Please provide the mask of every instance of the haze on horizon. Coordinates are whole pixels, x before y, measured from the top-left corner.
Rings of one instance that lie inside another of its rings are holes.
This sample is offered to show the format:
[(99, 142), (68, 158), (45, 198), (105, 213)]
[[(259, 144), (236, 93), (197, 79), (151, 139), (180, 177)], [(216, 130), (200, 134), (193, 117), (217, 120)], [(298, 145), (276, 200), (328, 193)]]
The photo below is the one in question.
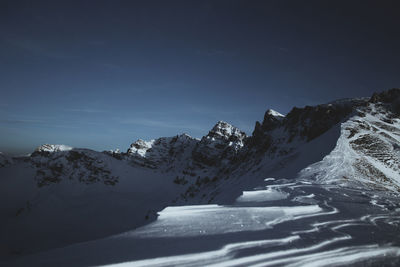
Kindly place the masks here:
[(399, 66), (400, 58), (400, 29), (398, 1), (171, 1), (0, 1), (0, 151), (13, 154), (28, 153), (41, 144), (52, 143), (103, 150), (119, 148), (124, 151), (137, 138), (148, 139), (174, 135), (185, 132), (195, 137), (204, 136), (218, 120), (226, 121), (251, 134), (256, 120), (261, 120), (266, 109), (271, 108), (285, 114), (293, 107), (323, 103), (340, 98), (370, 96), (373, 92), (400, 86)]

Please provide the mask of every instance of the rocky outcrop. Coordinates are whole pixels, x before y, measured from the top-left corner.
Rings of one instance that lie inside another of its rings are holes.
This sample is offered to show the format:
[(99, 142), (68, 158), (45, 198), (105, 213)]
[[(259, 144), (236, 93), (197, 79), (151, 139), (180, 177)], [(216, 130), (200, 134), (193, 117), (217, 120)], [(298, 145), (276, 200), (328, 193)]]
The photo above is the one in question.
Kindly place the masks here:
[(173, 182), (179, 186), (187, 186), (189, 197), (200, 187), (234, 175), (241, 175), (252, 169), (261, 169), (261, 164), (293, 155), (299, 147), (306, 144), (322, 135), (334, 126), (348, 121), (353, 118), (355, 122), (346, 127), (346, 136), (350, 141), (349, 146), (357, 153), (367, 157), (358, 161), (353, 167), (365, 176), (365, 172), (374, 168), (366, 168), (369, 159), (373, 159), (395, 172), (399, 170), (399, 146), (398, 137), (400, 137), (398, 107), (400, 99), (400, 89), (392, 89), (381, 93), (376, 93), (370, 98), (344, 99), (325, 104), (300, 108), (295, 107), (285, 116), (273, 110), (267, 110), (261, 123), (257, 121), (252, 135), (248, 137), (244, 132), (228, 123), (220, 121), (200, 140), (184, 134), (147, 141), (139, 139), (130, 146), (126, 153), (111, 151), (98, 154), (61, 145), (44, 145), (37, 148), (30, 158), (33, 164), (38, 168), (36, 177), (39, 186), (57, 183), (63, 176), (86, 183), (104, 182), (106, 184), (115, 184), (119, 179), (113, 176), (102, 160), (102, 156), (110, 156), (131, 165), (160, 170), (171, 176)]
[(52, 153), (48, 151), (35, 151), (38, 153), (33, 153), (29, 159), (31, 163), (36, 169), (35, 179), (37, 183), (38, 187), (47, 186), (56, 183), (60, 183), (65, 179), (74, 180), (84, 184), (103, 183), (106, 185), (115, 185), (118, 181), (118, 177), (112, 174), (109, 167), (106, 162), (105, 157), (108, 157), (101, 153), (84, 149), (72, 149), (70, 150), (58, 151)]
[(265, 151), (269, 149), (273, 141), (273, 136), (272, 138), (271, 132), (278, 127), (282, 126), (285, 116), (273, 110), (268, 109), (265, 114), (262, 123), (257, 121), (253, 132), (251, 138), (248, 139), (247, 144), (251, 147), (257, 147), (257, 151)]
[(51, 153), (59, 152), (64, 151), (68, 151), (73, 149), (74, 148), (64, 145), (45, 144), (36, 148), (34, 152), (33, 151), (32, 156), (39, 155), (48, 155)]
[(310, 141), (319, 136), (344, 119), (355, 109), (351, 102), (346, 103), (330, 104), (311, 106), (307, 106), (303, 108), (293, 108), (288, 114), (284, 123), (285, 128), (289, 134), (289, 138), (288, 141), (290, 142), (297, 137), (306, 139), (306, 141)]
[(127, 150), (127, 154), (130, 155), (138, 155), (144, 157), (149, 149), (151, 148), (153, 143), (154, 143), (154, 140), (147, 142), (141, 139), (138, 139), (138, 140), (131, 144), (130, 148)]
[(392, 88), (392, 89), (380, 92), (381, 93), (375, 93), (371, 96), (370, 101), (372, 103), (380, 103), (378, 102), (385, 103), (391, 103), (399, 99), (400, 97), (400, 88)]
[(394, 113), (396, 116), (400, 116), (400, 89), (398, 88), (394, 88), (389, 90), (378, 93), (374, 93), (371, 98), (370, 101), (372, 103), (378, 103), (385, 104), (389, 107), (390, 111)]
[(247, 136), (244, 132), (226, 122), (219, 121), (211, 130), (206, 136), (204, 136), (194, 149), (192, 155), (194, 160), (206, 165), (211, 166), (217, 166), (221, 164), (225, 165), (237, 155), (244, 145), (244, 141)]
[(290, 143), (296, 140), (302, 142), (308, 142), (316, 138), (324, 133), (351, 114), (358, 105), (365, 105), (368, 101), (348, 100), (346, 101), (340, 101), (332, 103), (314, 106), (307, 106), (303, 108), (294, 107), (286, 116), (279, 115), (274, 111), (269, 110), (265, 113), (264, 118), (262, 123), (256, 122), (255, 128), (252, 135), (247, 142), (250, 147), (262, 153), (269, 151), (277, 151), (279, 146), (285, 143)]
[(186, 134), (182, 134), (174, 137), (164, 137), (149, 141), (144, 141), (140, 139), (133, 143), (128, 150), (127, 153), (128, 160), (129, 160), (135, 164), (138, 164), (142, 166), (153, 168), (157, 168), (164, 166), (173, 162), (180, 161), (189, 156), (194, 147), (198, 142), (198, 140)]
[(324, 157), (322, 161), (316, 163), (304, 169), (301, 176), (306, 179), (315, 178), (318, 182), (343, 184), (347, 186), (354, 186), (364, 185), (370, 189), (395, 192), (400, 192), (400, 119), (393, 117), (393, 113), (390, 109), (390, 103), (380, 102), (373, 103), (367, 100), (365, 105), (357, 106), (354, 115), (341, 124), (341, 134), (336, 142), (336, 146), (332, 152)]

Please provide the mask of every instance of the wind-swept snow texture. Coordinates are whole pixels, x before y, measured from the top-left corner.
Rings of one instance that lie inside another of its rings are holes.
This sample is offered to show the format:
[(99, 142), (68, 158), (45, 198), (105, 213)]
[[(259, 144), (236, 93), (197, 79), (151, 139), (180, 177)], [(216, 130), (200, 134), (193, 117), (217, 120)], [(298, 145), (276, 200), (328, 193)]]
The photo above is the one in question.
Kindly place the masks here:
[(400, 266), (400, 207), (399, 203), (400, 177), (400, 89), (392, 89), (367, 98), (339, 100), (326, 104), (292, 109), (286, 116), (268, 109), (262, 122), (257, 122), (251, 136), (221, 120), (202, 139), (195, 139), (185, 134), (148, 141), (139, 140), (133, 143), (124, 154), (119, 151), (99, 152), (60, 145), (42, 145), (29, 156), (12, 158), (0, 153), (0, 266), (91, 266), (95, 265), (170, 266), (330, 266), (342, 265), (371, 266)]
[(379, 105), (370, 103), (368, 107), (360, 108), (357, 115), (353, 116), (341, 125), (341, 134), (337, 142), (335, 149), (322, 160), (306, 168), (301, 172), (300, 176), (306, 179), (313, 177), (319, 182), (324, 183), (338, 183), (344, 185), (359, 183), (367, 186), (371, 188), (400, 192), (400, 118), (388, 118), (390, 115), (385, 112)]
[[(74, 245), (59, 249), (23, 257), (6, 263), (10, 266), (26, 266), (30, 264), (41, 266), (174, 266), (334, 266), (342, 265), (371, 266), (398, 266), (400, 262), (400, 238), (398, 230), (400, 226), (400, 207), (396, 198), (388, 198), (357, 190), (344, 189), (337, 186), (324, 186), (298, 181), (287, 183), (266, 181), (263, 187), (273, 195), (279, 190), (287, 198), (278, 200), (266, 197), (263, 202), (244, 203), (239, 201), (232, 205), (202, 205), (169, 207), (161, 211), (156, 221), (140, 228), (102, 239)], [(371, 206), (369, 201), (372, 197), (380, 206)]]

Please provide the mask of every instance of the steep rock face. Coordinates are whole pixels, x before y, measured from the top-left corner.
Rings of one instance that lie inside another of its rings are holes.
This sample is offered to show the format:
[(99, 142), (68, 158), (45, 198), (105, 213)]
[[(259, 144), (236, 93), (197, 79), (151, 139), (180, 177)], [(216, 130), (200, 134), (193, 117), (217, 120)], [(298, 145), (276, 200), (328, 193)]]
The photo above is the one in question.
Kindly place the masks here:
[(209, 131), (209, 133), (200, 140), (193, 138), (186, 134), (178, 135), (174, 137), (164, 137), (149, 141), (144, 141), (140, 139), (131, 145), (127, 152), (128, 159), (135, 163), (145, 167), (156, 168), (171, 166), (172, 164), (187, 165), (190, 169), (193, 164), (197, 164), (211, 166), (216, 166), (222, 161), (226, 162), (233, 158), (244, 145), (244, 141), (247, 136), (244, 132), (226, 122), (220, 121)]
[(373, 96), (371, 103), (364, 107), (358, 107), (358, 114), (352, 117), (341, 125), (341, 135), (338, 140), (336, 148), (320, 162), (318, 162), (304, 169), (301, 173), (301, 177), (308, 178), (314, 178), (321, 182), (347, 184), (351, 185), (356, 183), (361, 184), (373, 189), (396, 191), (400, 192), (400, 117), (393, 113), (391, 109), (383, 102), (376, 102), (376, 98)]
[(393, 117), (400, 116), (400, 89), (398, 88), (394, 88), (380, 93), (374, 93), (370, 100), (371, 103), (374, 103), (381, 107), (383, 107), (391, 112)]
[[(205, 137), (199, 140), (183, 135), (158, 139), (147, 142), (142, 140), (133, 143), (126, 153), (115, 151), (101, 153), (85, 149), (74, 149), (60, 145), (42, 145), (29, 157), (8, 157), (0, 153), (0, 174), (2, 203), (11, 204), (7, 209), (8, 219), (1, 222), (12, 227), (9, 240), (18, 240), (12, 247), (19, 248), (27, 236), (32, 236), (31, 246), (36, 248), (36, 241), (49, 239), (48, 226), (55, 233), (60, 229), (67, 229), (83, 216), (87, 218), (79, 234), (74, 237), (59, 235), (56, 239), (61, 240), (60, 246), (69, 245), (62, 240), (81, 242), (99, 238), (96, 233), (110, 230), (109, 235), (137, 227), (157, 216), (156, 212), (171, 204), (193, 204), (208, 203), (229, 204), (250, 186), (260, 186), (264, 180), (270, 182), (275, 179), (290, 184), (294, 182), (339, 184), (351, 189), (357, 187), (364, 191), (370, 190), (373, 194), (388, 195), (394, 193), (398, 195), (400, 188), (400, 117), (397, 111), (400, 89), (394, 89), (375, 95), (370, 99), (359, 99), (343, 100), (312, 107), (294, 108), (286, 117), (270, 109), (266, 112), (262, 122), (257, 122), (253, 135), (247, 138), (245, 133), (225, 122), (218, 122)], [(22, 188), (13, 196), (8, 193), (16, 188)], [(43, 215), (48, 215), (50, 220), (43, 224)], [(23, 225), (34, 225), (35, 221), (38, 226), (28, 229)], [(42, 235), (43, 226), (46, 227), (47, 237)], [(78, 236), (87, 232), (91, 233), (82, 239)], [(40, 249), (49, 249), (45, 243)]]
[[(225, 180), (240, 180), (234, 183), (236, 188), (238, 183), (246, 184), (249, 177), (268, 177), (285, 178), (289, 177), (310, 180), (315, 179), (322, 183), (339, 183), (345, 186), (365, 187), (369, 189), (378, 189), (387, 192), (398, 192), (400, 184), (400, 149), (400, 118), (396, 108), (399, 101), (400, 89), (394, 89), (377, 94), (370, 98), (348, 99), (335, 101), (330, 103), (311, 107), (295, 108), (285, 117), (276, 118), (267, 110), (262, 123), (257, 122), (253, 135), (245, 140), (245, 145), (237, 156), (240, 160), (231, 165), (228, 172), (222, 174), (225, 179), (218, 179), (215, 184), (206, 186), (198, 191), (198, 195), (207, 194), (203, 199), (214, 199), (218, 196), (223, 196), (224, 188), (230, 183)], [(284, 174), (290, 172), (290, 177)], [(308, 160), (310, 156), (314, 161)], [(313, 146), (318, 143), (318, 147)], [(287, 168), (294, 170), (285, 170)]]
[(253, 132), (251, 138), (249, 138), (248, 144), (253, 147), (257, 146), (259, 150), (266, 151), (271, 145), (273, 141), (273, 138), (270, 133), (275, 129), (281, 126), (284, 120), (285, 116), (273, 110), (270, 109), (265, 112), (264, 118), (262, 123), (257, 121)]
[(286, 116), (281, 115), (277, 117), (276, 112), (268, 110), (265, 114), (264, 119), (262, 123), (257, 122), (252, 135), (247, 141), (248, 147), (259, 153), (277, 154), (280, 155), (289, 153), (301, 143), (308, 142), (318, 137), (346, 118), (354, 111), (357, 106), (367, 105), (367, 100), (363, 100), (351, 99), (352, 100), (337, 101), (332, 103), (313, 106), (307, 106), (303, 108), (294, 107)]
[(285, 116), (276, 111), (272, 110), (273, 109), (268, 109), (265, 114), (264, 117), (263, 121), (261, 125), (261, 129), (264, 131), (272, 130), (273, 129), (280, 125), (280, 124), (283, 120), (285, 117)]
[(127, 153), (128, 158), (133, 162), (142, 166), (153, 168), (158, 168), (167, 164), (171, 164), (173, 162), (182, 160), (190, 155), (191, 151), (198, 141), (197, 139), (193, 138), (186, 134), (182, 134), (174, 137), (164, 137), (149, 141), (144, 141), (140, 139), (132, 144), (128, 150)]
[(334, 125), (338, 123), (351, 113), (353, 111), (354, 103), (350, 102), (312, 106), (307, 106), (303, 109), (293, 108), (287, 115), (285, 123), (285, 128), (289, 134), (289, 142), (297, 137), (304, 138), (309, 141), (319, 136), (328, 130)]
[(143, 139), (138, 139), (138, 140), (131, 144), (126, 153), (130, 161), (136, 164), (143, 166), (152, 168), (156, 168), (155, 163), (150, 159), (149, 155), (147, 155), (148, 150), (150, 150), (155, 140), (147, 141), (141, 140)]
[(370, 101), (372, 103), (376, 103), (380, 102), (385, 103), (392, 103), (400, 98), (400, 88), (391, 88), (393, 89), (386, 90), (379, 93), (375, 93), (371, 96)]
[(149, 149), (151, 148), (155, 140), (152, 140), (147, 142), (141, 139), (138, 139), (138, 140), (131, 144), (131, 145), (127, 152), (130, 155), (138, 155), (142, 157), (144, 157)]
[[(148, 141), (139, 140), (133, 143), (125, 154), (118, 151), (100, 153), (81, 149), (74, 149), (61, 145), (44, 145), (36, 149), (30, 158), (33, 165), (37, 167), (36, 180), (39, 186), (57, 183), (65, 176), (88, 184), (99, 182), (109, 185), (117, 183), (119, 178), (112, 174), (108, 165), (104, 163), (104, 156), (111, 156), (134, 167), (139, 165), (146, 168), (156, 169), (168, 175), (174, 183), (187, 189), (185, 197), (199, 191), (199, 187), (221, 180), (240, 176), (250, 171), (256, 173), (271, 162), (284, 161), (291, 157), (295, 157), (301, 147), (320, 137), (334, 126), (340, 127), (341, 122), (343, 131), (338, 142), (338, 156), (348, 159), (350, 155), (357, 155), (358, 160), (351, 160), (349, 169), (343, 169), (350, 173), (356, 172), (353, 181), (363, 177), (368, 180), (379, 179), (397, 190), (396, 178), (399, 171), (399, 134), (397, 104), (400, 100), (400, 89), (393, 89), (362, 99), (348, 99), (336, 101), (326, 104), (301, 108), (294, 108), (285, 116), (273, 110), (267, 110), (261, 123), (257, 122), (252, 136), (247, 137), (245, 133), (228, 123), (219, 121), (200, 141), (185, 134)], [(354, 176), (325, 174), (321, 171), (322, 167), (307, 169), (305, 165), (303, 174), (323, 180), (327, 177), (338, 177), (343, 180)], [(339, 141), (346, 136), (346, 142)], [(336, 169), (328, 166), (324, 169)], [(351, 150), (350, 154), (342, 153)], [(337, 169), (336, 173), (344, 173)]]
[(226, 122), (219, 121), (206, 136), (204, 136), (194, 149), (192, 154), (194, 160), (206, 165), (211, 166), (216, 166), (220, 164), (226, 164), (235, 157), (244, 146), (244, 141), (247, 136), (244, 132)]

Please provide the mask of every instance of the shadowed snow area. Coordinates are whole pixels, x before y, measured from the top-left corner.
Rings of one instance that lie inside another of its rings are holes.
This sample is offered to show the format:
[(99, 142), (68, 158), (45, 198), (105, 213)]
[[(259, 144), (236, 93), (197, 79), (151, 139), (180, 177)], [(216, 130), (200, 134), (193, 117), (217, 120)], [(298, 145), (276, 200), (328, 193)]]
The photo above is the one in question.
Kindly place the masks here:
[(39, 266), (90, 266), (94, 265), (119, 266), (279, 266), (321, 266), (344, 265), (376, 266), (380, 265), (393, 266), (400, 264), (400, 207), (397, 200), (387, 195), (377, 195), (365, 190), (346, 189), (333, 185), (320, 185), (298, 180), (288, 183), (268, 179), (263, 186), (266, 190), (246, 191), (231, 205), (201, 205), (168, 207), (161, 211), (156, 221), (140, 228), (106, 238), (26, 256), (12, 262), (7, 262), (7, 266), (25, 266), (31, 264)]
[(294, 108), (285, 116), (272, 110), (267, 111), (262, 122), (257, 122), (251, 137), (227, 122), (220, 121), (200, 140), (184, 134), (147, 141), (139, 140), (131, 144), (126, 153), (118, 151), (100, 152), (58, 145), (43, 145), (29, 156), (11, 158), (0, 153), (0, 215), (0, 266), (349, 266), (400, 266), (400, 121), (400, 89), (392, 89), (365, 99), (343, 100), (311, 107)]

